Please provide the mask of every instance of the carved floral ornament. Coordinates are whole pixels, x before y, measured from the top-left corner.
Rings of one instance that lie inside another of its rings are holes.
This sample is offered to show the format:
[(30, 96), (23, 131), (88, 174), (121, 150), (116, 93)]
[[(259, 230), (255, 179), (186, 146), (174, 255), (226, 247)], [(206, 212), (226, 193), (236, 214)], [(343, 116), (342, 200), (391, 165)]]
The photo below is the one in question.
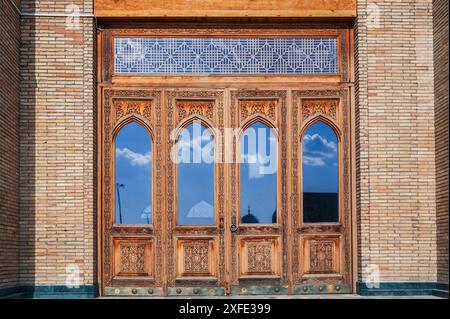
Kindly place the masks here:
[(183, 119), (192, 115), (199, 115), (208, 119), (211, 120), (213, 119), (213, 115), (214, 101), (212, 100), (177, 100), (176, 104), (178, 112), (179, 119)]
[(314, 240), (310, 242), (310, 272), (314, 272), (325, 273), (333, 272), (334, 247), (335, 243), (332, 241), (324, 241), (322, 240), (318, 241)]
[(277, 100), (273, 99), (268, 99), (248, 100), (244, 99), (239, 101), (240, 117), (241, 122), (245, 120), (249, 117), (256, 114), (262, 115), (270, 119), (275, 122), (276, 120), (276, 114)]
[(198, 273), (200, 274), (205, 273), (209, 273), (209, 267), (210, 269), (209, 260), (209, 241), (205, 240), (200, 241), (189, 241), (183, 244), (184, 268), (184, 273), (190, 273), (194, 274)]
[(114, 99), (113, 102), (115, 114), (115, 120), (117, 121), (121, 118), (130, 114), (134, 114), (142, 116), (150, 120), (151, 118), (152, 100), (146, 99)]
[(339, 105), (339, 99), (305, 99), (301, 101), (302, 111), (302, 119), (305, 120), (317, 114), (321, 114), (330, 118), (337, 121), (337, 112)]
[(145, 273), (146, 271), (145, 267), (146, 263), (145, 259), (146, 255), (145, 252), (146, 248), (145, 244), (125, 243), (120, 245), (120, 265), (122, 273)]

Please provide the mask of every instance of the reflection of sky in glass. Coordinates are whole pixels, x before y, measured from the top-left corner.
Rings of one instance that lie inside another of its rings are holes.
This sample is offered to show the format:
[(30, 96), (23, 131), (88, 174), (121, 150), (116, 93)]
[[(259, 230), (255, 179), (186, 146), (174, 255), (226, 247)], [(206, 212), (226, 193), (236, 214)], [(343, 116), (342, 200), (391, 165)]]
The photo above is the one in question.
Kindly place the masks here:
[(305, 222), (338, 222), (338, 140), (332, 128), (324, 123), (319, 121), (309, 127), (304, 135), (302, 143), (302, 166), (303, 188), (303, 213)]
[[(213, 146), (213, 138), (209, 130), (197, 122), (195, 122), (184, 129), (180, 136), (178, 143), (178, 155), (184, 157), (177, 166), (178, 182), (178, 225), (209, 225), (214, 224), (214, 163), (210, 161), (197, 161), (198, 157), (194, 154), (200, 155), (202, 150), (209, 150), (211, 154), (214, 151)], [(190, 154), (190, 163), (185, 160), (186, 154)]]
[(131, 122), (122, 128), (117, 135), (115, 142), (115, 223), (119, 225), (122, 217), (122, 224), (152, 224), (151, 187), (151, 155), (152, 147), (151, 140), (145, 128), (135, 122)]
[[(277, 146), (276, 137), (270, 128), (260, 122), (256, 122), (247, 129), (241, 139), (240, 189), (241, 203), (241, 223), (261, 223), (265, 224), (276, 223), (277, 193), (277, 176), (276, 171), (277, 165), (276, 160)], [(270, 166), (275, 169), (267, 169)]]

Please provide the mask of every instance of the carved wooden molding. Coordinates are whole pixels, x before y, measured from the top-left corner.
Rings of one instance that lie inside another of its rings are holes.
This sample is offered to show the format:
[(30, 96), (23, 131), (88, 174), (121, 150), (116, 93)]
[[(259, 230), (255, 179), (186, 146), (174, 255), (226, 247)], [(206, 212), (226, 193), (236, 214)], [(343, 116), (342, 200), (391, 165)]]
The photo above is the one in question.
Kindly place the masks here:
[(240, 100), (239, 99), (240, 119), (242, 123), (244, 121), (253, 115), (261, 115), (271, 120), (275, 123), (276, 121), (276, 109), (278, 102), (277, 100), (269, 99), (255, 99), (253, 100), (244, 99)]
[(210, 100), (206, 101), (198, 100), (177, 100), (176, 105), (178, 112), (178, 117), (180, 120), (188, 117), (192, 115), (199, 115), (212, 121), (213, 119), (214, 101)]
[(337, 120), (337, 112), (339, 104), (339, 99), (305, 99), (301, 101), (302, 113), (302, 118), (304, 121), (312, 117), (317, 114), (321, 114), (334, 120)]

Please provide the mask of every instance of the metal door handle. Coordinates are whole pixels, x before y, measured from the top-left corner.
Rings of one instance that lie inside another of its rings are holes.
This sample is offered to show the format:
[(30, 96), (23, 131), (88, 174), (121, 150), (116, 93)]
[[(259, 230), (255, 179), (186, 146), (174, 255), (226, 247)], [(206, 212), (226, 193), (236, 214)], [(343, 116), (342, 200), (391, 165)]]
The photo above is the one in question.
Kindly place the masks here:
[(231, 222), (230, 231), (232, 232), (236, 232), (238, 228), (236, 224), (236, 216), (234, 212), (231, 218)]

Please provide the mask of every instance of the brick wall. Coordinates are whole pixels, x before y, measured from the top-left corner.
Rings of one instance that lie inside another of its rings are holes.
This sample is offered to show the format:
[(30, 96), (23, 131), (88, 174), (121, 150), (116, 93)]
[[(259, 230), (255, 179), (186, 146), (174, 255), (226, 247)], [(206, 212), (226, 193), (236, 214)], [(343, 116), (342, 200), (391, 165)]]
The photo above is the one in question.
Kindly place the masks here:
[(448, 235), (449, 233), (448, 223), (449, 213), (449, 139), (448, 135), (449, 119), (449, 101), (448, 97), (449, 85), (449, 35), (448, 20), (449, 0), (433, 0), (434, 32), (434, 55), (435, 77), (435, 116), (436, 138), (436, 173), (437, 195), (437, 242), (438, 282), (444, 283), (448, 283), (449, 279), (448, 275), (449, 257)]
[(380, 281), (436, 281), (436, 227), (434, 137), (432, 0), (358, 0), (358, 18), (356, 24), (356, 55), (357, 167), (357, 199), (359, 246), (359, 280), (365, 276), (365, 267), (372, 264), (380, 266)]
[[(96, 245), (94, 235), (96, 215), (95, 180), (95, 112), (93, 75), (94, 37), (93, 18), (81, 17), (79, 21), (80, 25), (76, 28), (76, 20), (64, 17), (38, 16), (22, 16), (21, 81), (20, 152), (20, 235), (20, 270), (21, 284), (54, 285), (65, 284), (67, 266), (78, 265), (81, 276), (81, 285), (95, 282)], [(25, 13), (65, 13), (68, 4), (77, 5), (81, 13), (92, 13), (92, 0), (64, 1), (39, 1), (23, 0), (21, 9)]]
[(20, 22), (19, 14), (14, 5), (18, 6), (19, 1), (0, 0), (0, 126), (0, 250), (0, 289), (16, 286), (18, 282), (18, 266), (19, 262), (18, 255), (18, 183), (19, 173), (18, 169), (19, 139), (19, 58)]

